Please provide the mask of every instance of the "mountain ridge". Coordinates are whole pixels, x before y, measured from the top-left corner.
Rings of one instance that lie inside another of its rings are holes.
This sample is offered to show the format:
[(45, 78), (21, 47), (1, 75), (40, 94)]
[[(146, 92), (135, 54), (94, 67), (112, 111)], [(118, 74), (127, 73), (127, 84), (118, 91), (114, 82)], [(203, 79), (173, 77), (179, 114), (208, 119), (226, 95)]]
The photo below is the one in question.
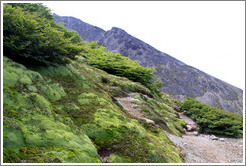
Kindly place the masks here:
[[(163, 84), (162, 91), (177, 99), (182, 100), (186, 97), (192, 97), (207, 104), (226, 110), (230, 112), (235, 112), (242, 115), (243, 109), (243, 90), (198, 69), (188, 65), (173, 57), (165, 53), (158, 50), (152, 46), (137, 38), (129, 34), (125, 30), (116, 27), (112, 27), (111, 30), (105, 31), (95, 26), (86, 23), (88, 29), (83, 29), (83, 21), (77, 21), (80, 19), (76, 19), (76, 23), (69, 21), (68, 17), (63, 17), (55, 15), (55, 20), (58, 22), (65, 22), (64, 26), (70, 29), (77, 31), (82, 38), (87, 41), (97, 41), (99, 45), (105, 46), (108, 50), (122, 55), (134, 60), (138, 60), (140, 64), (145, 67), (151, 67), (156, 69), (155, 74), (162, 80)], [(74, 17), (70, 17), (74, 21)]]

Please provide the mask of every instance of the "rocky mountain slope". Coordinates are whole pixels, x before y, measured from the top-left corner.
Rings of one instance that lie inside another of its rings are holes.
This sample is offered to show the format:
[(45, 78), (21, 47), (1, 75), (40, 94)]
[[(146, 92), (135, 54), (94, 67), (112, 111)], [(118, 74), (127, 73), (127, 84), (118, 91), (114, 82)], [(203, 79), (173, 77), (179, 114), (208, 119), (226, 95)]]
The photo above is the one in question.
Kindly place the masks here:
[(145, 67), (152, 67), (156, 69), (155, 73), (163, 82), (162, 91), (178, 99), (183, 99), (188, 96), (196, 98), (198, 100), (210, 105), (224, 109), (230, 112), (234, 112), (239, 114), (243, 114), (243, 92), (242, 90), (214, 77), (184, 63), (172, 57), (171, 56), (156, 49), (144, 42), (130, 35), (122, 29), (114, 27), (110, 31), (105, 31), (97, 27), (93, 26), (73, 17), (63, 17), (56, 15), (54, 15), (57, 22), (64, 22), (67, 28), (78, 31), (79, 35), (85, 40), (90, 41), (98, 41), (98, 44), (105, 46), (110, 51), (119, 53), (133, 60), (138, 60), (141, 65)]

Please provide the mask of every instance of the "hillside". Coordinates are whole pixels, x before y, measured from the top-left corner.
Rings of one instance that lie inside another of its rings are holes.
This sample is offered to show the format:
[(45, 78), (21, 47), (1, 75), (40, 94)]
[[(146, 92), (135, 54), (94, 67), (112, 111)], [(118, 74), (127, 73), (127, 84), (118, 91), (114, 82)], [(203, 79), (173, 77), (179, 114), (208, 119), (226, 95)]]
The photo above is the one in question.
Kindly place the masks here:
[[(137, 73), (142, 71), (142, 78), (146, 78), (144, 84), (151, 86), (152, 70), (145, 68), (125, 57), (111, 53), (93, 43), (86, 42), (79, 38), (77, 33), (68, 30), (59, 25), (55, 24), (47, 9), (39, 4), (4, 4), (4, 46), (3, 69), (3, 157), (4, 163), (33, 163), (37, 162), (54, 163), (89, 163), (112, 162), (141, 162), (164, 163), (183, 162), (178, 149), (162, 130), (168, 131), (178, 136), (182, 135), (185, 123), (177, 117), (172, 107), (177, 101), (162, 94), (156, 94), (139, 82), (133, 82), (126, 78), (108, 74), (104, 71), (88, 65), (90, 59), (83, 58), (86, 56), (99, 57), (103, 55), (108, 58), (121, 58), (124, 63), (106, 65), (119, 69), (125, 67), (129, 70), (118, 70), (118, 74), (131, 78)], [(126, 98), (131, 108), (127, 108), (121, 101)], [(50, 49), (54, 50), (44, 57), (40, 56)], [(51, 34), (55, 35), (56, 39), (45, 38)], [(131, 113), (132, 109), (141, 114)], [(33, 24), (40, 28), (33, 28)], [(77, 57), (71, 56), (80, 53)]]
[(183, 100), (186, 97), (192, 97), (207, 104), (226, 110), (230, 112), (234, 112), (239, 114), (243, 114), (243, 92), (242, 90), (214, 77), (199, 70), (193, 67), (189, 66), (165, 53), (159, 51), (146, 43), (130, 35), (122, 29), (114, 27), (110, 31), (105, 31), (97, 27), (85, 23), (80, 20), (73, 17), (63, 17), (56, 15), (54, 15), (57, 22), (64, 22), (66, 27), (77, 31), (84, 40), (91, 41), (98, 41), (98, 44), (105, 46), (109, 50), (116, 53), (119, 53), (124, 56), (128, 57), (133, 60), (138, 60), (141, 65), (145, 67), (151, 67), (156, 69), (155, 73), (162, 81), (164, 86), (160, 89), (165, 93), (175, 98)]
[[(36, 67), (32, 70), (14, 62), (5, 57), (4, 62), (4, 156), (4, 162), (83, 162), (88, 163), (93, 162), (103, 162), (103, 157), (109, 157), (107, 161), (115, 162), (183, 162), (179, 155), (174, 149), (177, 149), (161, 129), (165, 129), (178, 135), (180, 135), (183, 130), (180, 125), (181, 121), (177, 119), (172, 108), (168, 106), (162, 101), (150, 98), (144, 96), (150, 93), (148, 89), (137, 83), (133, 83), (127, 79), (111, 75), (87, 65), (83, 62), (79, 61), (67, 66), (51, 67)], [(145, 117), (155, 121), (157, 124), (150, 124), (143, 120), (128, 113), (114, 97), (119, 96), (122, 92), (124, 96), (130, 93), (136, 93), (136, 100), (145, 108), (143, 113)], [(161, 115), (164, 119), (159, 119)]]

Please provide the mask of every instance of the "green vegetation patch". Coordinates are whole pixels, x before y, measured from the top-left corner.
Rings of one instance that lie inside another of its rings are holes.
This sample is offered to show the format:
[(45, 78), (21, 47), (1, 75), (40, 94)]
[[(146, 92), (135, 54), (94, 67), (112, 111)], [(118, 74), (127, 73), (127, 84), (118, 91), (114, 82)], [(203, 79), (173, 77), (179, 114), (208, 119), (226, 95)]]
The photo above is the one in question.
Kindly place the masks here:
[[(163, 129), (178, 136), (181, 136), (184, 132), (183, 127), (184, 123), (185, 122), (179, 119), (178, 119), (173, 108), (166, 105), (163, 101), (166, 98), (160, 98), (156, 99), (147, 97), (143, 95), (138, 95), (140, 96), (136, 96), (136, 98), (142, 101), (140, 105), (141, 110), (147, 118), (152, 120), (157, 124)], [(144, 124), (146, 124), (144, 126), (151, 130), (153, 130), (153, 128), (148, 126), (145, 122)]]
[(41, 87), (43, 92), (48, 96), (51, 101), (55, 101), (59, 100), (63, 97), (67, 95), (66, 94), (64, 90), (59, 84), (55, 83), (56, 84), (52, 84), (45, 86), (43, 86)]
[(153, 68), (149, 68), (143, 67), (136, 61), (132, 61), (132, 60), (119, 54), (113, 53), (109, 51), (107, 51), (105, 47), (97, 45), (97, 43), (93, 42), (90, 43), (86, 45), (85, 46), (83, 52), (82, 50), (82, 55), (88, 59), (88, 64), (112, 74), (119, 76), (125, 77), (135, 82), (139, 82), (145, 86), (149, 88), (152, 87), (154, 77), (153, 73), (154, 69)]
[(4, 134), (5, 133), (4, 141), (3, 145), (4, 143), (4, 148), (12, 150), (16, 152), (18, 152), (20, 148), (24, 146), (25, 145), (24, 140), (24, 138), (22, 134), (21, 130), (20, 130), (13, 128), (8, 127), (4, 127), (3, 130)]
[(41, 4), (29, 3), (4, 3), (3, 6), (3, 30), (4, 40), (3, 42), (4, 54), (10, 58), (16, 61), (29, 66), (42, 65), (49, 65), (66, 64), (70, 62), (70, 59), (75, 59), (75, 56), (81, 52), (82, 46), (82, 40), (79, 36), (77, 32), (69, 30), (65, 28), (60, 24), (56, 24), (54, 19), (48, 8)]
[(243, 116), (239, 115), (235, 113), (228, 112), (224, 110), (219, 109), (200, 102), (192, 98), (188, 97), (184, 101), (181, 105), (181, 110), (186, 110), (185, 114), (189, 116), (193, 119), (199, 124), (200, 128), (200, 132), (218, 134), (222, 135), (226, 135), (234, 137), (242, 137), (243, 135)]

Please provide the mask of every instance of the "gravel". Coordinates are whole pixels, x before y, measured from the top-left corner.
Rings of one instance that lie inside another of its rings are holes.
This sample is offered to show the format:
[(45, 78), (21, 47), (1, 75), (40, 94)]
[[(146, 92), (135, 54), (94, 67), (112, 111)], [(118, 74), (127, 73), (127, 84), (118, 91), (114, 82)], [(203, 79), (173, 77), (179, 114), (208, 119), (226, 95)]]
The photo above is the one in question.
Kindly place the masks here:
[(211, 135), (207, 135), (201, 134), (197, 136), (190, 134), (186, 134), (181, 137), (176, 136), (166, 132), (167, 136), (177, 145), (181, 147), (182, 151), (181, 152), (184, 158), (186, 163), (243, 163), (243, 139), (241, 138), (221, 138), (217, 140), (213, 140)]

